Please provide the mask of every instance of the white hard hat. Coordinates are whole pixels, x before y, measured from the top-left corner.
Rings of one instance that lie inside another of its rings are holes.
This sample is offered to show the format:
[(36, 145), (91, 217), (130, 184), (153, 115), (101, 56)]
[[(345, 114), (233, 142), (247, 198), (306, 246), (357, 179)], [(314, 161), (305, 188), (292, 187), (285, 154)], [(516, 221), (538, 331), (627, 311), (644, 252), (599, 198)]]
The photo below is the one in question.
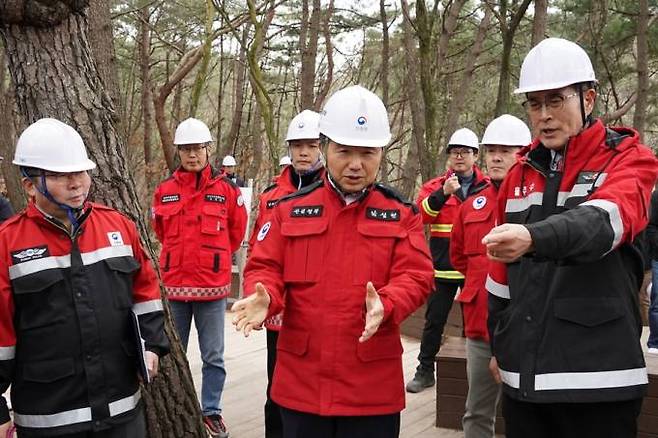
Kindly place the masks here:
[(376, 147), (385, 147), (391, 140), (390, 126), (386, 109), (383, 103), (379, 97), (363, 87), (357, 85), (345, 88), (333, 94), (326, 103), (320, 117), (320, 133), (337, 143), (349, 146)]
[(175, 134), (174, 143), (175, 145), (194, 144), (200, 144), (212, 142), (212, 137), (209, 129), (205, 123), (195, 118), (188, 118), (180, 123), (177, 128)]
[(304, 139), (319, 139), (319, 124), (320, 114), (310, 110), (304, 110), (293, 118), (289, 125), (285, 141)]
[(228, 155), (224, 157), (222, 161), (222, 166), (237, 166), (237, 163), (234, 157), (230, 155)]
[(480, 144), (489, 145), (524, 146), (530, 144), (532, 140), (530, 130), (524, 122), (516, 117), (508, 114), (504, 114), (490, 122), (485, 131)]
[(578, 44), (561, 38), (549, 38), (543, 40), (530, 50), (523, 62), (519, 79), (519, 86), (513, 93), (518, 94), (536, 91), (559, 89), (574, 84), (585, 82), (596, 82), (595, 74), (589, 56)]
[(89, 160), (83, 140), (77, 131), (70, 126), (58, 120), (51, 118), (43, 118), (28, 126), (19, 137), (16, 147), (13, 163), (20, 166), (36, 168), (56, 172), (79, 172), (93, 169), (97, 166), (93, 161)]
[(450, 138), (448, 143), (448, 147), (453, 146), (464, 146), (479, 150), (478, 137), (474, 132), (467, 128), (462, 128), (455, 131)]
[(283, 166), (292, 164), (292, 161), (290, 157), (286, 155), (281, 158), (279, 162), (279, 166)]

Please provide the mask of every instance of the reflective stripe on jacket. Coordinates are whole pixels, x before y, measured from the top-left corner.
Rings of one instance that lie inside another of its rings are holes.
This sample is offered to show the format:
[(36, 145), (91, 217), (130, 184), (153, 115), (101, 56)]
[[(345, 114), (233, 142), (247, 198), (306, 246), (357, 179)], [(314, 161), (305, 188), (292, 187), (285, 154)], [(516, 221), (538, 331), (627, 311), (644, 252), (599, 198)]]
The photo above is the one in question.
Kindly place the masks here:
[(501, 186), (497, 210), (498, 222), (526, 224), (532, 238), (534, 251), (511, 264), (491, 263), (487, 287), (489, 293), (489, 331), (492, 336), (493, 351), (502, 373), (505, 391), (510, 397), (529, 402), (600, 402), (628, 400), (642, 397), (647, 387), (647, 373), (640, 343), (641, 323), (636, 299), (644, 271), (641, 257), (632, 240), (647, 225), (647, 205), (658, 171), (657, 161), (650, 150), (641, 144), (636, 131), (626, 128), (607, 129), (597, 120), (593, 125), (571, 139), (565, 149), (563, 173), (550, 170), (551, 152), (536, 141), (522, 151), (522, 160), (512, 168)]

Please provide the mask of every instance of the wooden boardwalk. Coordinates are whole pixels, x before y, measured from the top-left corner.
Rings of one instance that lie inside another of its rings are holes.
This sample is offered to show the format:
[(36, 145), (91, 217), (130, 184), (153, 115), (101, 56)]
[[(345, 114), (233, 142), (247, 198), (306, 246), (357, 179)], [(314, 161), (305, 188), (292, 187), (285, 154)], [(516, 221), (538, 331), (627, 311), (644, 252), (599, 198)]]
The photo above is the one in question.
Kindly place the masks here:
[[(260, 438), (264, 437), (263, 408), (267, 378), (266, 373), (266, 343), (264, 331), (254, 332), (246, 339), (240, 334), (236, 332), (231, 324), (232, 314), (227, 311), (226, 320), (226, 341), (225, 356), (227, 372), (227, 379), (223, 395), (223, 414), (232, 438)], [(463, 432), (454, 430), (435, 428), (435, 388), (430, 388), (418, 394), (407, 394), (407, 408), (401, 413), (401, 438), (452, 438), (463, 437)], [(412, 378), (417, 364), (416, 358), (419, 350), (419, 341), (403, 336), (405, 382)], [(200, 391), (201, 373), (201, 363), (196, 340), (196, 332), (192, 329), (188, 350), (188, 355), (192, 372), (198, 391)]]

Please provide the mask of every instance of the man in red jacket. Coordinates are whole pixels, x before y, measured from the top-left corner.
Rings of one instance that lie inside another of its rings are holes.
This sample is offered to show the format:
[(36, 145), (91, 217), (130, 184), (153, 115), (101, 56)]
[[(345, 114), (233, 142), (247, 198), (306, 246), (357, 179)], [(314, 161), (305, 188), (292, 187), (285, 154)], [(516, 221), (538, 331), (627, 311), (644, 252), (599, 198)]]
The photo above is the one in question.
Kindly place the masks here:
[(493, 438), (495, 418), (500, 389), (489, 371), (491, 352), (487, 327), (487, 311), (488, 295), (485, 285), (488, 269), (486, 249), (481, 240), (495, 225), (495, 217), (498, 189), (508, 171), (516, 161), (516, 154), (521, 147), (531, 143), (531, 134), (524, 122), (513, 116), (505, 114), (495, 119), (487, 126), (481, 143), (484, 147), (486, 167), (491, 183), (474, 192), (469, 200), (461, 205), (454, 221), (450, 242), (450, 258), (453, 266), (465, 276), (465, 283), (457, 299), (461, 304), (466, 338), (468, 391), (465, 414), (462, 421), (465, 438)]
[(637, 420), (648, 383), (647, 370), (640, 343), (641, 323), (636, 295), (643, 279), (644, 261), (633, 240), (648, 222), (647, 209), (651, 192), (658, 174), (658, 162), (650, 149), (640, 143), (638, 132), (628, 128), (606, 128), (602, 121), (591, 118), (597, 94), (595, 73), (588, 55), (578, 44), (559, 38), (547, 38), (532, 48), (523, 61), (517, 92), (526, 96), (524, 104), (536, 137), (531, 145), (521, 150), (519, 161), (511, 168), (499, 190), (497, 210), (498, 225), (483, 239), (491, 262), (486, 286), (489, 293), (489, 330), (493, 351), (492, 368), (503, 383), (503, 409), (507, 437), (605, 437), (624, 438), (637, 437)]
[[(138, 374), (141, 370), (144, 383), (157, 374), (159, 357), (167, 353), (170, 348), (164, 330), (164, 317), (157, 276), (141, 244), (135, 223), (111, 208), (86, 200), (93, 180), (88, 172), (97, 166), (88, 157), (83, 140), (73, 127), (51, 118), (43, 118), (31, 125), (20, 135), (12, 162), (20, 168), (23, 186), (29, 198), (26, 209), (3, 223), (0, 232), (0, 395), (10, 386), (14, 421), (21, 437), (73, 437), (146, 438), (146, 431)], [(5, 399), (0, 396), (0, 437), (6, 437), (11, 424)]]
[(205, 424), (211, 436), (223, 438), (229, 436), (221, 414), (221, 397), (226, 375), (224, 364), (224, 321), (226, 306), (226, 298), (230, 291), (231, 279), (231, 255), (239, 248), (245, 232), (247, 215), (239, 188), (224, 174), (217, 171), (208, 164), (209, 148), (212, 138), (207, 126), (199, 120), (190, 118), (180, 123), (176, 131), (174, 142), (177, 146), (181, 165), (171, 176), (156, 188), (153, 199), (153, 226), (158, 238), (162, 243), (160, 262), (162, 277), (177, 331), (185, 350), (187, 346), (192, 316), (195, 320), (203, 364), (201, 400)]
[(404, 201), (391, 188), (375, 183), (384, 148), (391, 138), (386, 110), (379, 97), (361, 87), (353, 86), (335, 93), (326, 103), (320, 121), (321, 142), (325, 151), (327, 173), (323, 179), (279, 201), (269, 221), (259, 230), (253, 252), (245, 270), (244, 289), (255, 293), (234, 304), (234, 324), (247, 335), (268, 317), (278, 313), (285, 303), (285, 315), (278, 342), (278, 354), (271, 396), (281, 407), (284, 437), (345, 438), (393, 438), (399, 435), (400, 413), (405, 405), (399, 324), (422, 303), (432, 286), (432, 265), (423, 233), (421, 218), (413, 204)]
[(452, 267), (449, 256), (450, 237), (456, 212), (461, 203), (473, 193), (481, 189), (488, 182), (475, 164), (479, 148), (477, 134), (466, 128), (462, 128), (453, 133), (449, 141), (447, 149), (450, 169), (444, 174), (425, 183), (421, 188), (416, 202), (422, 215), (424, 224), (430, 224), (430, 248), (434, 264), (435, 290), (428, 297), (420, 349), (418, 357), (419, 363), (415, 376), (406, 386), (407, 392), (416, 393), (434, 385), (434, 361), (440, 347), (444, 328), (458, 288), (463, 284), (464, 276)]
[[(286, 139), (288, 146), (291, 161), (291, 165), (286, 165), (273, 184), (264, 190), (259, 199), (259, 210), (249, 242), (250, 253), (257, 241), (258, 232), (265, 223), (269, 221), (274, 207), (279, 199), (309, 185), (322, 177), (323, 169), (319, 140), (319, 114), (309, 110), (304, 110), (293, 118), (289, 126)], [(282, 424), (278, 405), (271, 399), (270, 393), (276, 358), (276, 352), (278, 336), (282, 321), (283, 312), (266, 319), (264, 324), (267, 330), (267, 370), (268, 374), (267, 399), (264, 410), (265, 414), (265, 438), (277, 438), (282, 436)]]

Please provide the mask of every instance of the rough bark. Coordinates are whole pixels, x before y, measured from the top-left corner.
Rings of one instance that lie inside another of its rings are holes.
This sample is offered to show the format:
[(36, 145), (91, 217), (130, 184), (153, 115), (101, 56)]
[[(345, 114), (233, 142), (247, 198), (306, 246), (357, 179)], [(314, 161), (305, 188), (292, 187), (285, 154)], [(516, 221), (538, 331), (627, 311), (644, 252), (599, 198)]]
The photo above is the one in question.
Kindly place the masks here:
[(119, 117), (120, 93), (117, 58), (115, 53), (113, 29), (111, 19), (110, 0), (94, 0), (89, 3), (88, 14), (89, 28), (95, 30), (88, 35), (92, 51), (92, 55), (96, 65), (105, 89), (112, 100), (113, 106), (117, 111), (117, 120), (121, 122)]
[[(26, 123), (30, 123), (42, 117), (55, 116), (76, 128), (82, 136), (92, 158), (98, 166), (94, 174), (93, 199), (118, 209), (135, 220), (147, 250), (154, 259), (155, 254), (136, 192), (134, 180), (129, 172), (124, 146), (111, 112), (112, 105), (102, 87), (100, 76), (92, 59), (88, 38), (88, 24), (83, 1), (61, 17), (61, 23), (51, 21), (54, 11), (45, 16), (29, 16), (45, 26), (32, 28), (30, 21), (19, 21), (0, 29), (6, 48), (13, 82), (22, 85), (15, 88), (17, 105)], [(147, 419), (150, 437), (205, 437), (206, 432), (201, 421), (201, 415), (186, 357), (173, 333), (170, 318), (165, 328), (172, 342), (172, 353), (161, 362), (160, 374), (143, 393), (147, 412)], [(21, 16), (15, 11), (9, 11), (12, 17)], [(56, 2), (60, 6), (66, 6), (64, 2)]]
[(547, 21), (548, 4), (548, 0), (534, 0), (534, 15), (533, 22), (531, 46), (533, 47), (545, 38)]
[(644, 139), (644, 134), (646, 122), (646, 115), (648, 104), (649, 85), (648, 52), (649, 48), (648, 43), (648, 35), (649, 9), (648, 0), (638, 0), (637, 34), (636, 38), (637, 52), (636, 59), (637, 81), (637, 89), (633, 125), (639, 133), (641, 139)]
[(18, 172), (16, 166), (11, 163), (13, 158), (14, 146), (16, 142), (16, 128), (18, 116), (16, 110), (13, 94), (13, 87), (7, 73), (7, 60), (5, 54), (4, 49), (0, 47), (0, 156), (5, 159), (0, 160), (0, 165), (7, 192), (7, 196), (12, 205), (14, 211), (19, 211), (25, 207), (26, 203), (25, 195), (20, 181), (20, 177)]

